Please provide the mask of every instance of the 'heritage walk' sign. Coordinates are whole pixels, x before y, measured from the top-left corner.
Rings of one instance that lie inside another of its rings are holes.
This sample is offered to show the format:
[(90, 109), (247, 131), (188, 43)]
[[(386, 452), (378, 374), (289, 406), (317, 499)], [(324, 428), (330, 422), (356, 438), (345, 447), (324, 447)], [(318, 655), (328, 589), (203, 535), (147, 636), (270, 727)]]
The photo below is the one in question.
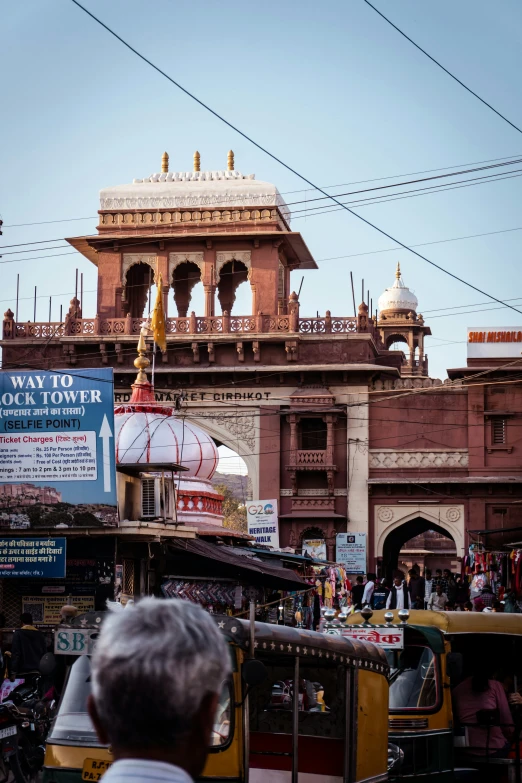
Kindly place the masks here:
[(111, 368), (57, 371), (0, 371), (0, 525), (13, 528), (28, 528), (36, 521), (74, 525), (74, 516), (81, 510), (83, 525), (94, 524), (116, 522), (116, 499), (114, 433), (113, 374)]
[(279, 550), (278, 508), (276, 499), (271, 499), (267, 500), (254, 500), (247, 503), (247, 519), (248, 533), (256, 538), (256, 543), (258, 543), (272, 547)]

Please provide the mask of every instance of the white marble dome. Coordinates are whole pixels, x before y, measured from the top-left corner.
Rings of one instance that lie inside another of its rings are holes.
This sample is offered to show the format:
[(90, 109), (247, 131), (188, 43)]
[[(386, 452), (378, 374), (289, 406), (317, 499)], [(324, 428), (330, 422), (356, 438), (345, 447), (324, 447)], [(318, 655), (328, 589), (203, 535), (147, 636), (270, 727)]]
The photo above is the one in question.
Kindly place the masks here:
[(403, 282), (400, 269), (400, 264), (397, 263), (396, 278), (392, 287), (386, 289), (384, 293), (379, 297), (378, 304), (379, 313), (396, 312), (412, 312), (416, 313), (418, 305), (418, 299)]
[(195, 477), (205, 480), (211, 479), (217, 467), (219, 457), (217, 449), (212, 439), (204, 431), (194, 424), (178, 418), (174, 415), (167, 415), (167, 411), (160, 412), (152, 410), (127, 410), (115, 413), (116, 436), (115, 440), (116, 456), (116, 463), (122, 465), (178, 463), (188, 469), (182, 476), (187, 477)]

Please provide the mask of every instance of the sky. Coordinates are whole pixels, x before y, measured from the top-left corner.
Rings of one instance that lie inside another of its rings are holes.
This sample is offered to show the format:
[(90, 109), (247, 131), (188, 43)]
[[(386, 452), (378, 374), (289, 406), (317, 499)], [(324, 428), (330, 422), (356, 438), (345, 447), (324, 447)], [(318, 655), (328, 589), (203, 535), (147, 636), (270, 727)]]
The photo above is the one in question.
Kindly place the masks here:
[[(224, 5), (211, 0), (155, 0), (154, 4), (133, 0), (84, 0), (86, 6), (170, 75), (306, 177), (336, 193), (413, 178), (411, 173), (521, 155), (522, 135), (471, 96), (406, 41), (361, 0), (274, 2)], [(100, 188), (130, 182), (159, 170), (163, 150), (170, 153), (171, 170), (191, 170), (193, 151), (201, 152), (202, 169), (224, 169), (229, 148), (235, 151), (236, 169), (276, 184), (288, 201), (318, 196), (296, 177), (231, 130), (138, 59), (69, 0), (28, 0), (3, 6), (0, 54), (2, 93), (0, 212), (4, 221), (2, 246), (94, 233)], [(406, 244), (439, 243), (418, 248), (429, 259), (501, 300), (513, 299), (521, 314), (495, 304), (401, 248), (386, 252), (394, 243), (344, 211), (294, 218), (291, 228), (301, 231), (320, 268), (305, 272), (300, 300), (302, 315), (353, 315), (349, 272), (353, 272), (359, 301), (362, 277), (374, 301), (393, 282), (396, 263), (400, 261), (405, 283), (418, 295), (420, 311), (434, 334), (426, 342), (431, 377), (445, 378), (447, 368), (466, 365), (466, 326), (522, 326), (521, 199), (522, 180), (517, 176), (502, 181), (358, 208), (360, 214)], [(374, 1), (376, 5), (410, 36), (516, 124), (522, 125), (522, 7), (517, 0), (470, 0), (426, 2), (415, 0)], [(96, 269), (85, 259), (57, 240), (46, 250), (18, 253), (23, 247), (1, 249), (1, 306), (14, 308), (17, 273), (20, 277), (20, 320), (33, 320), (33, 294), (37, 285), (37, 320), (47, 320), (51, 295), (53, 321), (74, 293), (75, 268), (84, 275), (84, 317), (94, 316)], [(249, 313), (250, 297), (246, 284), (237, 292), (236, 313)], [(294, 271), (291, 286), (298, 289), (302, 274)], [(439, 242), (486, 232), (490, 236)], [(201, 314), (202, 298), (198, 293), (193, 306)], [(350, 186), (369, 179), (381, 182)]]

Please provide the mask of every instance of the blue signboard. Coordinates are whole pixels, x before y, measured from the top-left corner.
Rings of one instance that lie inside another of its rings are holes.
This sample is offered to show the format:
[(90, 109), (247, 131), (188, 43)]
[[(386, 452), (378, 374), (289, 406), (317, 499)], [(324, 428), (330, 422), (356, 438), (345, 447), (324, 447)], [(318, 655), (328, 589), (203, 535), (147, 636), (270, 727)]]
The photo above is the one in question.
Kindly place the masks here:
[(0, 577), (49, 578), (64, 578), (66, 571), (66, 538), (49, 539), (37, 538), (0, 538)]
[(117, 523), (115, 468), (113, 386), (113, 371), (109, 368), (39, 371), (0, 371), (0, 528), (22, 529), (40, 525), (88, 526)]

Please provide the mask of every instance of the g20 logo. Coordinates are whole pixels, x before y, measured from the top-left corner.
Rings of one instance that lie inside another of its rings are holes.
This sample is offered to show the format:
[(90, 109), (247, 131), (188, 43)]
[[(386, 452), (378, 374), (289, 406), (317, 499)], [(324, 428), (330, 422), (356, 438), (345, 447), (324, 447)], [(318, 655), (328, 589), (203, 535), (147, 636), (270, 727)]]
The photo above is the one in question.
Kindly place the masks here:
[(270, 515), (274, 514), (274, 507), (270, 502), (265, 505), (261, 504), (253, 504), (248, 507), (248, 514), (253, 515), (260, 515), (258, 514)]

